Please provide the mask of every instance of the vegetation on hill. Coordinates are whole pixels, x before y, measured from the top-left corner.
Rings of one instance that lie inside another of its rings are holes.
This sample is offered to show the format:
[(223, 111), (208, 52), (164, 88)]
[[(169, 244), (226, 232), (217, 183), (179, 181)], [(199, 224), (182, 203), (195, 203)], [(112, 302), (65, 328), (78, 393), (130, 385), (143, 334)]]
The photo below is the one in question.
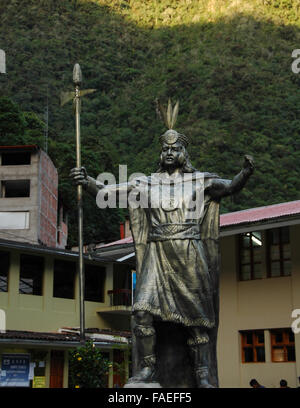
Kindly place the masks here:
[[(76, 206), (75, 191), (68, 178), (69, 171), (75, 164), (74, 118), (71, 104), (60, 107), (59, 98), (61, 91), (72, 90), (72, 72), (75, 62), (80, 63), (83, 73), (83, 88), (96, 88), (97, 92), (84, 98), (82, 106), (82, 160), (91, 176), (95, 176), (104, 171), (113, 172), (118, 180), (118, 164), (128, 164), (128, 174), (135, 172), (151, 173), (156, 170), (159, 153), (158, 136), (165, 131), (163, 123), (157, 118), (155, 104), (156, 97), (166, 104), (169, 97), (181, 100), (177, 128), (191, 138), (189, 152), (194, 166), (201, 170), (215, 172), (225, 178), (231, 178), (240, 170), (244, 154), (252, 154), (256, 162), (256, 171), (246, 189), (232, 199), (225, 199), (221, 208), (223, 212), (299, 199), (300, 181), (300, 142), (299, 93), (300, 77), (291, 71), (292, 51), (300, 46), (300, 3), (296, 0), (73, 0), (63, 2), (52, 0), (27, 0), (26, 5), (20, 0), (0, 1), (1, 25), (0, 47), (7, 53), (7, 75), (0, 75), (1, 95), (10, 98), (19, 108), (23, 119), (14, 123), (14, 130), (0, 126), (1, 144), (20, 143), (20, 139), (44, 146), (42, 126), (48, 91), (49, 111), (49, 127), (48, 152), (58, 168), (60, 179), (60, 192), (70, 207), (71, 225), (70, 245), (76, 243)], [(85, 196), (85, 243), (118, 238), (118, 224), (123, 214), (118, 210), (96, 210), (94, 199)], [(0, 116), (11, 108), (2, 102)]]

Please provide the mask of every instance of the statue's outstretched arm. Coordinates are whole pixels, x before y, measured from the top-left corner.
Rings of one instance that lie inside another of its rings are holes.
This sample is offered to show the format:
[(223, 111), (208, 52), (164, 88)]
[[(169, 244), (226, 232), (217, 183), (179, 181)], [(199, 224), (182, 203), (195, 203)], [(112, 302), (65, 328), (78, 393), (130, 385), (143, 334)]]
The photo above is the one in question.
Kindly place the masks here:
[(215, 199), (219, 199), (230, 195), (235, 193), (239, 191), (243, 188), (251, 174), (253, 173), (254, 169), (254, 162), (252, 156), (248, 155), (245, 155), (245, 159), (243, 167), (241, 171), (231, 180), (214, 179), (211, 184), (207, 189), (209, 194)]
[(73, 181), (75, 185), (82, 185), (83, 189), (89, 192), (92, 196), (96, 197), (99, 190), (104, 187), (104, 185), (88, 175), (84, 166), (79, 168), (73, 168), (70, 172), (70, 177)]
[(70, 176), (75, 184), (76, 185), (82, 184), (84, 190), (86, 191), (95, 198), (100, 190), (105, 189), (105, 192), (111, 192), (115, 191), (118, 195), (123, 193), (128, 194), (135, 185), (134, 183), (130, 183), (112, 184), (106, 185), (88, 175), (86, 169), (83, 167), (79, 168), (73, 168), (70, 172)]

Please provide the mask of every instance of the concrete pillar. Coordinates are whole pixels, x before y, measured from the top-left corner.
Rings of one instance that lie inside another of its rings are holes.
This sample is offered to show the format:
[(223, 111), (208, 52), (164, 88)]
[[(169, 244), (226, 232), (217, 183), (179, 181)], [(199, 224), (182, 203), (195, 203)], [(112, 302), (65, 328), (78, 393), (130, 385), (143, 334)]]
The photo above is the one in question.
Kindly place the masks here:
[[(11, 254), (10, 259), (9, 282), (8, 290), (9, 298), (9, 311), (12, 311), (18, 307), (19, 303), (19, 291), (20, 269), (20, 255), (18, 252), (12, 251)], [(8, 318), (7, 322), (8, 326), (7, 328), (9, 329), (13, 329), (15, 327), (10, 327), (10, 323)]]
[(264, 330), (265, 349), (265, 362), (267, 363), (271, 363), (271, 340), (270, 331), (268, 330)]
[(110, 306), (110, 297), (107, 293), (109, 290), (113, 290), (113, 279), (114, 265), (111, 263), (106, 265), (106, 277), (104, 291), (105, 296), (104, 301), (104, 306)]
[(43, 306), (44, 312), (51, 311), (52, 311), (53, 307), (53, 257), (47, 256), (44, 259), (45, 264), (44, 265), (44, 270), (43, 291)]

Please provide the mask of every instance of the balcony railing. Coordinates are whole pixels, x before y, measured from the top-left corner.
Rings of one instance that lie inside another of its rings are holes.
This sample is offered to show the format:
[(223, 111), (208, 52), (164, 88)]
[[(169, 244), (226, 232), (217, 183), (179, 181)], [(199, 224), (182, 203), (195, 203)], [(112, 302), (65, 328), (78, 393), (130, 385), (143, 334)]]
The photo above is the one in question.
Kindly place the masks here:
[(114, 290), (110, 290), (107, 292), (110, 297), (110, 306), (131, 306), (132, 304), (132, 295), (130, 294), (133, 292), (129, 289), (116, 289)]

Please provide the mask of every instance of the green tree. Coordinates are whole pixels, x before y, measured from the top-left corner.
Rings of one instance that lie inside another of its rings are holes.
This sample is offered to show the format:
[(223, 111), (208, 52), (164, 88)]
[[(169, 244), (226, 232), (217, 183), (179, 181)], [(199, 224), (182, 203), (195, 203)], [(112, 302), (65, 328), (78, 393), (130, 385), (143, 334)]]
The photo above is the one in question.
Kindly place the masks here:
[(10, 99), (6, 97), (2, 97), (0, 100), (0, 139), (2, 145), (8, 145), (23, 144), (23, 136), (25, 131), (26, 125), (26, 121), (23, 114), (17, 104)]
[(106, 373), (107, 374), (111, 364), (108, 360), (104, 358), (102, 352), (94, 346), (93, 341), (89, 340), (85, 345), (77, 348), (69, 352), (69, 384), (70, 388), (105, 388), (107, 385)]

